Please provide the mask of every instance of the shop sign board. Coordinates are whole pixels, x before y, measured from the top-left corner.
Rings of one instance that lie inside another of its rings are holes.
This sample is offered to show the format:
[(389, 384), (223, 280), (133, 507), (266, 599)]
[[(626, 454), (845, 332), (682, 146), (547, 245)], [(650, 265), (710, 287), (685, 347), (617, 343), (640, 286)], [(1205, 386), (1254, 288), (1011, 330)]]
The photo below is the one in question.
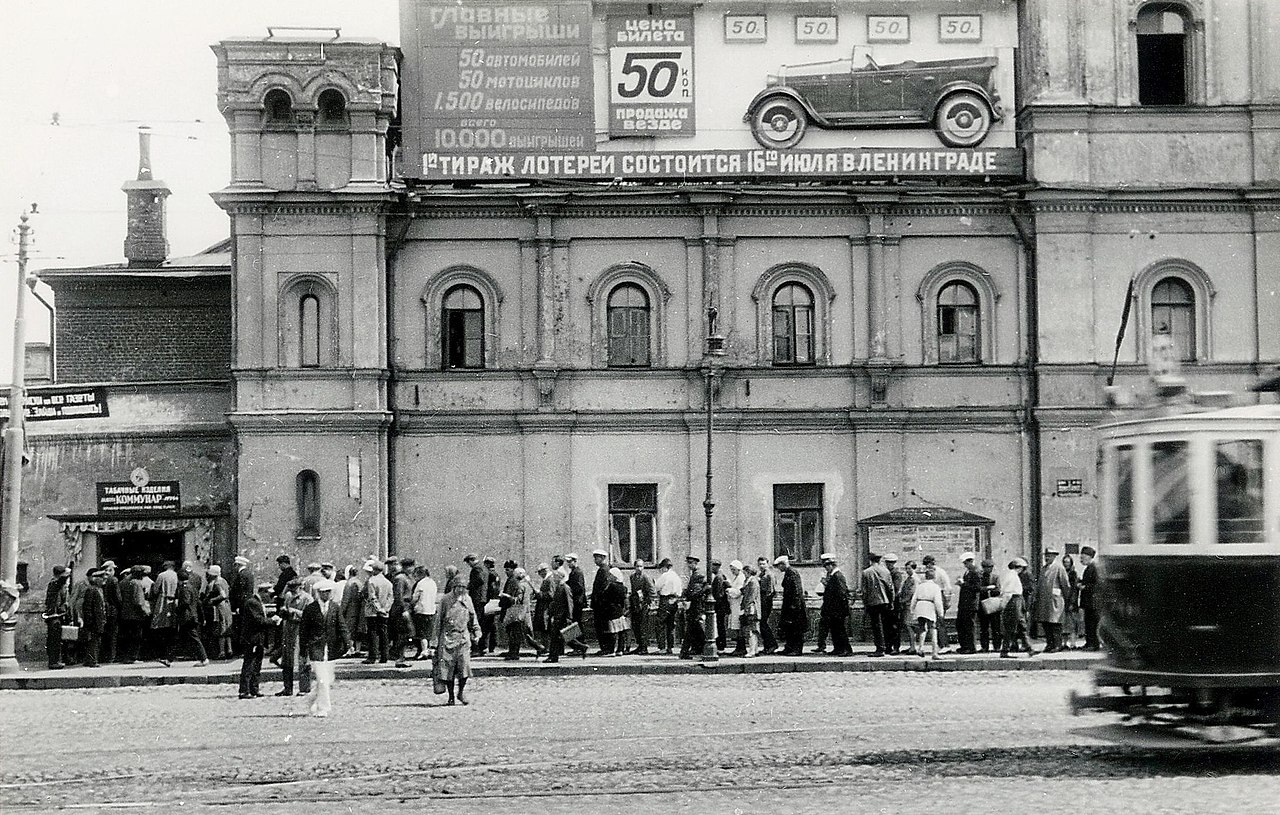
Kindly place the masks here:
[(179, 481), (152, 481), (139, 484), (131, 482), (97, 482), (97, 506), (99, 515), (114, 516), (130, 514), (163, 515), (177, 514), (181, 507)]
[(402, 8), (402, 176), (432, 182), (550, 179), (609, 180), (871, 179), (968, 177), (980, 182), (1025, 175), (1014, 124), (1014, 55), (1017, 45), (1016, 3), (992, 2), (957, 13), (953, 0), (916, 0), (894, 4), (847, 0), (811, 5), (787, 2), (726, 2), (714, 4), (635, 4), (605, 0), (467, 0), (403, 0)]
[[(49, 421), (67, 419), (104, 418), (110, 416), (105, 388), (83, 388), (71, 390), (28, 392), (25, 398), (24, 419), (29, 422)], [(0, 393), (0, 414), (8, 417), (9, 395)]]
[(870, 551), (881, 553), (892, 551), (899, 553), (901, 564), (911, 559), (919, 563), (925, 555), (933, 555), (937, 563), (945, 569), (953, 571), (953, 564), (959, 567), (961, 554), (980, 552), (980, 536), (977, 527), (956, 525), (892, 525), (868, 528)]

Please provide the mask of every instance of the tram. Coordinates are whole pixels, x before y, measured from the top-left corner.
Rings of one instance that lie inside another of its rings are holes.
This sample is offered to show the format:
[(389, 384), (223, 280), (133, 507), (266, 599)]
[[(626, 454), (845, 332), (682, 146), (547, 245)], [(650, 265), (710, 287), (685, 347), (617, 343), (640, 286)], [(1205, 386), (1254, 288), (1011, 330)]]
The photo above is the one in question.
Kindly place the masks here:
[[(1229, 405), (1222, 394), (1206, 400), (1190, 397), (1176, 375), (1152, 378), (1160, 398), (1151, 408), (1120, 416), (1099, 428), (1101, 518), (1099, 571), (1100, 633), (1106, 651), (1105, 662), (1093, 671), (1094, 694), (1071, 694), (1073, 711), (1102, 710), (1123, 714), (1122, 720), (1093, 735), (1143, 746), (1197, 742), (1204, 744), (1280, 744), (1280, 404)], [(1279, 375), (1254, 387), (1258, 391), (1280, 391)]]

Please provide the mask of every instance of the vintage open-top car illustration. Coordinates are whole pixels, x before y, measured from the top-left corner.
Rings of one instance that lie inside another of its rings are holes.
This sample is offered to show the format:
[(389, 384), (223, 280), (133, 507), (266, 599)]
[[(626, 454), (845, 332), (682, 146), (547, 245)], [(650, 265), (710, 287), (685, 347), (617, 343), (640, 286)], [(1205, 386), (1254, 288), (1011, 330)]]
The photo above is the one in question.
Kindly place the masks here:
[(865, 67), (853, 68), (854, 58), (780, 67), (778, 74), (768, 76), (767, 87), (753, 98), (744, 117), (758, 143), (767, 148), (790, 148), (800, 142), (810, 124), (826, 129), (932, 126), (943, 144), (953, 147), (974, 147), (984, 140), (993, 123), (1002, 119), (1001, 101), (992, 81), (998, 58), (989, 56), (879, 65), (868, 55)]

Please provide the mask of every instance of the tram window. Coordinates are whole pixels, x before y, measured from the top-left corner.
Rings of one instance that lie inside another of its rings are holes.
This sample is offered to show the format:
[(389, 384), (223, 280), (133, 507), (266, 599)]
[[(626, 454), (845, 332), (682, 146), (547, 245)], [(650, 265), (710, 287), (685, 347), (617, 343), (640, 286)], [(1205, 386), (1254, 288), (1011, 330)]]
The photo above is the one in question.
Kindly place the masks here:
[(1134, 497), (1133, 490), (1134, 462), (1133, 447), (1125, 445), (1116, 448), (1115, 531), (1115, 544), (1126, 545), (1134, 543), (1133, 530)]
[(1189, 544), (1191, 537), (1190, 496), (1188, 485), (1189, 447), (1186, 441), (1162, 441), (1151, 445), (1153, 535), (1152, 543), (1157, 544)]
[(1215, 446), (1218, 544), (1260, 543), (1265, 541), (1265, 520), (1263, 512), (1263, 446), (1260, 440), (1221, 441)]

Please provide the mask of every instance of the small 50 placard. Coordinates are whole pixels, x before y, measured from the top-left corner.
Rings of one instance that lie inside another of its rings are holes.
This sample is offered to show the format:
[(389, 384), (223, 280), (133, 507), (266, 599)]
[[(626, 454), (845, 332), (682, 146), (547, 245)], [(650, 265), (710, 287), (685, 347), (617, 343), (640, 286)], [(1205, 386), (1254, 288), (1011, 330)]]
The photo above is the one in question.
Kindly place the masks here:
[(982, 38), (982, 15), (951, 15), (943, 14), (938, 16), (939, 24), (939, 42), (980, 42)]
[(867, 40), (872, 43), (883, 42), (910, 42), (910, 18), (906, 15), (867, 15)]
[(835, 15), (825, 16), (804, 16), (795, 16), (795, 43), (834, 43), (838, 41), (838, 19)]
[(767, 14), (726, 14), (724, 18), (724, 41), (730, 43), (762, 43), (767, 41)]

